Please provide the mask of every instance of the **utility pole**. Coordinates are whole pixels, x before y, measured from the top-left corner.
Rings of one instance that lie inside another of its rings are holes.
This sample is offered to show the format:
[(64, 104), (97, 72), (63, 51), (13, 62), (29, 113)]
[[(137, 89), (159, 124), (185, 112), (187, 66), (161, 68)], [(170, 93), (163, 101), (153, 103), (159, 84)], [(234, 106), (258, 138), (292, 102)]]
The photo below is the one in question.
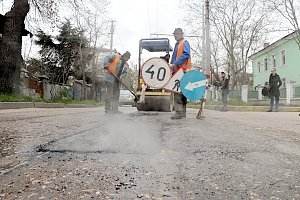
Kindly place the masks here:
[(206, 58), (205, 54), (206, 52), (205, 43), (206, 45), (205, 40), (206, 42), (205, 32), (206, 28), (205, 30), (205, 5), (203, 5), (202, 10), (202, 64), (201, 62), (202, 67), (201, 67), (203, 71), (207, 69), (205, 69), (206, 65)]
[[(204, 63), (204, 72), (207, 77), (208, 81), (211, 80), (211, 71), (210, 69), (211, 65), (211, 61), (210, 42), (210, 31), (209, 12), (209, 0), (203, 0), (205, 1), (205, 5), (203, 7), (204, 21), (204, 25), (206, 26), (203, 26), (205, 30), (203, 30), (202, 34), (205, 36), (202, 41), (203, 49), (202, 53), (203, 53), (202, 63)], [(201, 99), (199, 112), (198, 113), (196, 117), (197, 119), (201, 119), (205, 118), (203, 110), (205, 103), (207, 99), (207, 95), (208, 91), (206, 90), (205, 92), (204, 99)]]
[(112, 20), (111, 22), (110, 35), (111, 33), (110, 46), (110, 53), (112, 53), (113, 47), (113, 41), (114, 27), (114, 22), (116, 22)]
[(205, 47), (206, 51), (205, 56), (205, 73), (208, 75), (210, 75), (211, 60), (210, 43), (210, 30), (209, 13), (209, 0), (205, 0), (205, 45), (206, 43)]

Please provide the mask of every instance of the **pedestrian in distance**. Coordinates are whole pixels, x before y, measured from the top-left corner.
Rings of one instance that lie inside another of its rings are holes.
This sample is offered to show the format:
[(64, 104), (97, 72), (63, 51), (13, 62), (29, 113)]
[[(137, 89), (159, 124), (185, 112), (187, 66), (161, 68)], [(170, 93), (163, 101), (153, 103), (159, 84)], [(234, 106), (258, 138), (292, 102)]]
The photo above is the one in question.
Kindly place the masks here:
[(277, 112), (278, 112), (279, 106), (279, 99), (280, 93), (279, 88), (281, 87), (282, 83), (280, 76), (276, 73), (276, 69), (274, 68), (272, 68), (271, 71), (271, 73), (269, 77), (269, 84), (270, 92), (269, 90), (270, 105), (269, 110), (266, 112), (273, 112), (273, 107), (275, 107), (274, 111)]
[(269, 90), (270, 92), (269, 82), (265, 82), (264, 87), (262, 89), (262, 95), (265, 96), (269, 97)]
[[(184, 38), (184, 34), (182, 29), (180, 28), (176, 28), (173, 33), (176, 42), (172, 56), (170, 66), (173, 71), (174, 75), (178, 70), (182, 69), (184, 73), (192, 68), (191, 63), (191, 59), (190, 46), (187, 40), (185, 39)], [(175, 114), (170, 118), (173, 119), (179, 119), (186, 118), (186, 109), (187, 99), (182, 93), (178, 94), (179, 93), (174, 93), (174, 102)]]
[(119, 80), (121, 80), (126, 77), (127, 73), (127, 70), (129, 66), (127, 62), (130, 58), (131, 54), (127, 51), (122, 55), (118, 53), (112, 53), (112, 54), (105, 57), (103, 63), (103, 68), (105, 72), (103, 79), (105, 83), (105, 95), (104, 99), (105, 103), (105, 113), (114, 113), (112, 114), (123, 113), (118, 110), (119, 103), (120, 89), (120, 84)]
[(219, 111), (228, 111), (228, 106), (227, 108), (228, 103), (229, 87), (229, 78), (227, 77), (225, 72), (221, 72), (221, 93), (223, 105), (223, 108)]

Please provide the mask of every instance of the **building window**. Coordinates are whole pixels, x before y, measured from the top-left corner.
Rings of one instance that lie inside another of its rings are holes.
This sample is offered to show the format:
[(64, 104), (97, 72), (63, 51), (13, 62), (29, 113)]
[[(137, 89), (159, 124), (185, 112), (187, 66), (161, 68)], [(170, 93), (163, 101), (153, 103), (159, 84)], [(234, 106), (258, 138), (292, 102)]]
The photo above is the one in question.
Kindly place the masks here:
[(283, 65), (286, 65), (286, 52), (287, 51), (283, 50), (281, 52), (281, 62), (282, 60), (281, 64)]
[(261, 65), (260, 61), (256, 63), (258, 64), (257, 65), (258, 73), (261, 73)]
[(274, 55), (272, 55), (272, 60), (273, 68), (276, 68), (276, 56)]
[(268, 69), (268, 59), (266, 57), (264, 60), (264, 70), (267, 71)]

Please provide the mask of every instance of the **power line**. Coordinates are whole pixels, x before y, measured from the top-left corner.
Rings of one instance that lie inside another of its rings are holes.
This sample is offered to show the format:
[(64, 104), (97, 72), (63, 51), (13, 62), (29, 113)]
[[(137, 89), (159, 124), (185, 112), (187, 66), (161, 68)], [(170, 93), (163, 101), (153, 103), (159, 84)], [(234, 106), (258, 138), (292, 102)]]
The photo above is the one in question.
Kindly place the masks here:
[(158, 5), (159, 5), (159, 1), (157, 0), (157, 24), (156, 23), (157, 27), (156, 33), (157, 31), (158, 33), (158, 10), (159, 6)]
[(148, 16), (148, 20), (149, 28), (149, 35), (151, 32), (151, 25), (150, 14), (149, 1), (150, 0), (147, 0)]

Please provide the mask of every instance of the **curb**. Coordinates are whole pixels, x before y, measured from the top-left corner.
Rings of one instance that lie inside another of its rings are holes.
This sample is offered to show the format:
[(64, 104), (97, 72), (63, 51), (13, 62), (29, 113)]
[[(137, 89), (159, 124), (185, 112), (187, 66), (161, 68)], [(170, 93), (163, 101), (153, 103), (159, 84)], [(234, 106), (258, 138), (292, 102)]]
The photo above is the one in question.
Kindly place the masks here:
[[(228, 106), (228, 110), (230, 111), (234, 111), (251, 112), (266, 112), (269, 108), (269, 106)], [(281, 107), (283, 106), (279, 107), (279, 112), (300, 112), (300, 107)], [(203, 108), (210, 110), (218, 110), (218, 112), (221, 108), (221, 106), (217, 105), (205, 105), (205, 107)], [(188, 107), (193, 108), (199, 109), (200, 105), (188, 105)]]
[(33, 102), (0, 102), (0, 110), (5, 109), (12, 109), (31, 108), (81, 108), (98, 107), (95, 105), (77, 104), (69, 104), (55, 103), (51, 103)]
[[(52, 103), (32, 102), (0, 102), (0, 110), (9, 109), (33, 108), (86, 108), (97, 107), (96, 105), (78, 104), (72, 104)], [(228, 110), (231, 111), (252, 112), (266, 112), (269, 108), (269, 106), (228, 106)], [(300, 107), (281, 107), (283, 106), (279, 107), (279, 112), (300, 112)], [(205, 105), (205, 109), (212, 110), (220, 110), (221, 107), (218, 105)], [(199, 109), (200, 105), (188, 105), (189, 108)]]

